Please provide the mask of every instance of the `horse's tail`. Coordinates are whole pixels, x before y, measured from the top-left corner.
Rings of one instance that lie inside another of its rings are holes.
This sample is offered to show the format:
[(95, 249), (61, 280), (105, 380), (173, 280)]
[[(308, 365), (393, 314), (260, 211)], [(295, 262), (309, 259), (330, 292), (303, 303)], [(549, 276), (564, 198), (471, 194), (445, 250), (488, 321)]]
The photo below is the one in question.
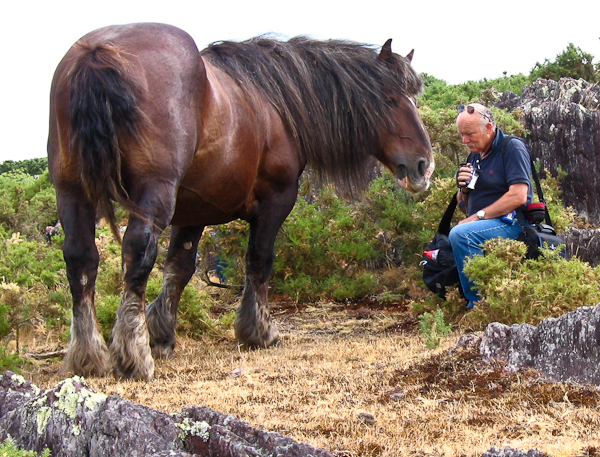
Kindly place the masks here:
[(134, 79), (129, 75), (128, 68), (129, 64), (118, 49), (109, 45), (92, 46), (81, 41), (77, 45), (80, 53), (69, 74), (70, 148), (77, 155), (80, 166), (80, 177), (88, 197), (97, 206), (98, 214), (106, 218), (115, 237), (120, 240), (113, 202), (117, 202), (133, 213), (137, 212), (133, 203), (129, 200), (121, 172), (121, 163), (123, 152), (143, 143), (141, 128), (145, 118), (138, 104), (140, 90)]

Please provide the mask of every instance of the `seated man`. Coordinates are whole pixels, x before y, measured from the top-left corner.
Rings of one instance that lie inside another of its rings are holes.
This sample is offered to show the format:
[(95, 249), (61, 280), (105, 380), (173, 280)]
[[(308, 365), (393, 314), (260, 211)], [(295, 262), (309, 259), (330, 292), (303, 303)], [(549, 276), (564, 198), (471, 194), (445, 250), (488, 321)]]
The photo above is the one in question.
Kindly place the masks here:
[(457, 119), (457, 128), (463, 142), (470, 150), (466, 166), (461, 166), (457, 174), (457, 183), (460, 191), (457, 197), (459, 208), (468, 216), (451, 230), (449, 237), (458, 269), (461, 284), (470, 310), (480, 298), (473, 289), (473, 285), (464, 274), (463, 269), (466, 258), (483, 253), (482, 244), (489, 239), (499, 237), (516, 239), (521, 232), (521, 226), (517, 220), (503, 217), (532, 202), (533, 194), (531, 179), (531, 163), (528, 149), (520, 139), (510, 140), (503, 154), (502, 149), (505, 136), (501, 129), (497, 127), (491, 110), (480, 104), (471, 104), (466, 106), (461, 105)]

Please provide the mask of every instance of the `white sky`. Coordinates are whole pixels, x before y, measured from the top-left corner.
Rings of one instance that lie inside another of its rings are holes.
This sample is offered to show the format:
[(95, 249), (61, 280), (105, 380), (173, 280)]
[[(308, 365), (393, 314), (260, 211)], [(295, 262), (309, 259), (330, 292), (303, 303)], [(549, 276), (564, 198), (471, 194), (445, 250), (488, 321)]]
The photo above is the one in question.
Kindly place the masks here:
[(185, 30), (194, 38), (199, 49), (216, 40), (241, 40), (265, 33), (278, 33), (284, 38), (302, 34), (324, 39), (338, 38), (379, 45), (393, 37), (393, 51), (405, 55), (415, 47), (414, 68), (452, 84), (501, 77), (505, 71), (510, 75), (521, 73), (528, 74), (537, 61), (552, 60), (571, 43), (600, 60), (600, 3), (596, 0), (573, 0), (566, 2), (507, 0), (500, 2), (482, 0), (454, 2), (446, 0), (376, 1), (303, 0), (297, 1), (251, 0), (102, 0), (91, 2), (87, 0), (6, 0), (0, 7), (1, 92), (0, 127), (0, 160), (21, 160), (45, 156), (48, 127), (48, 98), (51, 79), (58, 62), (76, 40), (88, 32), (106, 25), (148, 21), (169, 23)]

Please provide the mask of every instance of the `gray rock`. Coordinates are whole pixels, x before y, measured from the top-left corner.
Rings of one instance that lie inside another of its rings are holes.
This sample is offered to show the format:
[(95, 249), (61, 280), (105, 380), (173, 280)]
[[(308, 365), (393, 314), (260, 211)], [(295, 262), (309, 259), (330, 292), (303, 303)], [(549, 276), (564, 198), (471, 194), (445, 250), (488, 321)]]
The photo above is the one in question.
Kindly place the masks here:
[(495, 323), (488, 325), (482, 337), (480, 351), (483, 361), (499, 360), (506, 363), (506, 368), (512, 372), (525, 368), (532, 368), (538, 371), (544, 378), (554, 382), (573, 382), (583, 384), (600, 385), (600, 326), (600, 305), (592, 307), (581, 307), (558, 318), (550, 318), (543, 321), (536, 327), (528, 324), (515, 324), (511, 326)]
[(508, 447), (502, 448), (497, 447), (493, 447), (485, 452), (481, 457), (545, 457), (548, 455), (535, 450), (530, 450), (525, 453), (525, 452)]
[(0, 442), (11, 437), (19, 448), (41, 452), (46, 448), (50, 449), (52, 457), (119, 457), (123, 456), (132, 457), (185, 457), (194, 455), (228, 457), (280, 456), (305, 457), (331, 457), (329, 453), (297, 442), (280, 434), (256, 429), (246, 423), (207, 408), (196, 407), (184, 410), (181, 414), (169, 415), (115, 396), (109, 396), (99, 393), (87, 386), (82, 378), (75, 377), (64, 380), (51, 390), (43, 391), (14, 373), (6, 372), (0, 379)]
[(593, 267), (600, 265), (600, 229), (585, 229), (569, 228), (569, 230), (561, 235), (565, 241), (568, 257), (576, 256), (581, 260), (588, 263)]

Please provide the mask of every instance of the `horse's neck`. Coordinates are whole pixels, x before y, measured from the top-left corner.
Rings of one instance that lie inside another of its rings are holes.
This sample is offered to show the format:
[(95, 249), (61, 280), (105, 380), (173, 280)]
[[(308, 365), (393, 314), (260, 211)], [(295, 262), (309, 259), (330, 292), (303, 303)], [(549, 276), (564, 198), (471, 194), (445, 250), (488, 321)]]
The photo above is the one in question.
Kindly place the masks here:
[(255, 135), (261, 131), (265, 132), (269, 130), (268, 125), (277, 114), (272, 106), (252, 88), (244, 90), (226, 73), (204, 60), (205, 64), (207, 85), (204, 105), (201, 114), (204, 134), (210, 135), (218, 130), (229, 136), (239, 133), (242, 126), (249, 123), (253, 126), (251, 132), (242, 132), (246, 134), (251, 134)]

